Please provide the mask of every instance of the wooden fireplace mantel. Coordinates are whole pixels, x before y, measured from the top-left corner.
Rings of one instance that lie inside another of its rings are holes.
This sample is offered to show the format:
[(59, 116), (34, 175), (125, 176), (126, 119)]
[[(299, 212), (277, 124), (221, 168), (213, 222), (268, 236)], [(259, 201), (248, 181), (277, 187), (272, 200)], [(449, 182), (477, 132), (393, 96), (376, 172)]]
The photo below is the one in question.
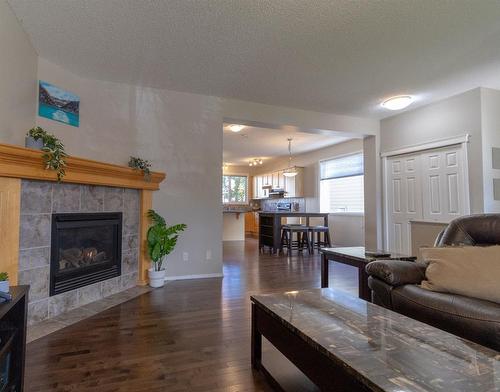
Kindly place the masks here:
[[(141, 171), (127, 167), (93, 160), (68, 156), (67, 160), (66, 174), (62, 182), (111, 186), (119, 187), (152, 190), (159, 190), (159, 184), (165, 179), (165, 173), (156, 172), (152, 172), (149, 181), (146, 181)], [(0, 177), (22, 178), (27, 179), (50, 181), (56, 181), (57, 177), (55, 172), (50, 170), (46, 170), (41, 155), (41, 151), (5, 144), (0, 144)]]
[[(21, 179), (26, 179), (46, 181), (57, 181), (56, 172), (45, 169), (41, 151), (7, 144), (0, 144), (0, 272), (5, 271), (9, 273), (11, 284), (17, 284), (19, 253), (19, 240), (21, 185)], [(147, 269), (151, 266), (145, 243), (146, 235), (149, 225), (148, 210), (152, 208), (152, 192), (159, 189), (159, 185), (166, 177), (165, 173), (152, 171), (149, 181), (145, 179), (142, 172), (128, 167), (76, 157), (67, 157), (66, 174), (61, 182), (138, 189), (140, 193), (140, 227), (139, 284), (147, 284)]]

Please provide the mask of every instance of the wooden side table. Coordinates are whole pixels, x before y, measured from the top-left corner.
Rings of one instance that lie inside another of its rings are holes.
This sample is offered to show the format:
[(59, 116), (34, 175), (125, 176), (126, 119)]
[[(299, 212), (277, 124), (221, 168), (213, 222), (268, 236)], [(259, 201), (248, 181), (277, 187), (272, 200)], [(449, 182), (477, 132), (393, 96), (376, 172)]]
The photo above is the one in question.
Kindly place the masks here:
[[(333, 261), (353, 266), (358, 269), (358, 296), (362, 299), (371, 302), (371, 291), (368, 285), (368, 275), (365, 270), (366, 265), (370, 262), (376, 260), (385, 259), (400, 260), (415, 261), (417, 257), (393, 253), (388, 257), (375, 258), (370, 256), (365, 256), (365, 247), (340, 247), (338, 248), (323, 248), (320, 250), (321, 256), (321, 287), (325, 288), (329, 287), (329, 262)], [(388, 253), (390, 252), (381, 251), (378, 253)]]

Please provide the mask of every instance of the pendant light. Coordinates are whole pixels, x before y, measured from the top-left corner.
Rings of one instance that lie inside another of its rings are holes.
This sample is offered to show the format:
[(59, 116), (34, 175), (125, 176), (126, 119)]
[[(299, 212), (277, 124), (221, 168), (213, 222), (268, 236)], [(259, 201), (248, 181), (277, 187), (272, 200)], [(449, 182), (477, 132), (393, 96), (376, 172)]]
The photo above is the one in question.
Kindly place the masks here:
[(292, 138), (288, 138), (288, 145), (289, 159), (289, 163), (288, 168), (284, 170), (283, 175), (286, 177), (293, 177), (297, 175), (299, 173), (298, 172), (295, 166), (292, 166), (292, 160), (291, 143), (293, 139)]

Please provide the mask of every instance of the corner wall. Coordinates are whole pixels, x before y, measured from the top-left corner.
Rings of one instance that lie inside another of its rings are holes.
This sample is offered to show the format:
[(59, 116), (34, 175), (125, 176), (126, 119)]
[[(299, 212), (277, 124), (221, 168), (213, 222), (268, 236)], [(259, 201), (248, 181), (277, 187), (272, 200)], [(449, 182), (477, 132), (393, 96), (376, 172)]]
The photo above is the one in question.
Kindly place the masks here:
[(500, 213), (500, 202), (498, 194), (495, 201), (494, 190), (494, 180), (496, 180), (497, 186), (497, 192), (499, 192), (500, 173), (500, 169), (493, 169), (492, 148), (500, 149), (500, 91), (491, 89), (481, 88), (481, 112), (482, 134), (483, 179), (484, 208), (484, 212), (489, 213)]
[(471, 213), (483, 213), (483, 175), (482, 152), (481, 117), (481, 89), (477, 88), (441, 101), (381, 120), (380, 145), (381, 153), (452, 137), (464, 136), (466, 133), (471, 135), (469, 150), (469, 184), (471, 191)]
[[(61, 138), (70, 154), (117, 164), (126, 165), (131, 154), (151, 161), (154, 170), (166, 172), (167, 176), (159, 191), (154, 192), (153, 207), (166, 218), (168, 224), (187, 223), (188, 229), (180, 235), (176, 250), (168, 256), (166, 265), (168, 277), (191, 275), (220, 274), (222, 270), (222, 214), (221, 199), (222, 119), (218, 98), (127, 85), (82, 78), (40, 57), (38, 67), (38, 78), (66, 89), (80, 96), (80, 128), (73, 127), (43, 118), (37, 117), (36, 123)], [(188, 252), (189, 262), (182, 261), (182, 252)]]
[[(377, 120), (335, 115), (185, 93), (175, 92), (88, 79), (74, 74), (38, 56), (16, 18), (5, 1), (0, 0), (0, 68), (0, 142), (23, 145), (25, 132), (36, 123), (62, 139), (70, 154), (125, 165), (130, 155), (136, 155), (151, 160), (155, 169), (165, 171), (168, 177), (154, 197), (154, 207), (172, 223), (185, 222), (189, 228), (181, 237), (176, 251), (171, 255), (167, 264), (167, 275), (172, 276), (200, 274), (212, 275), (222, 272), (222, 217), (221, 194), (222, 134), (223, 118), (283, 125), (301, 129), (321, 129), (349, 133), (357, 137), (378, 132), (379, 124)], [(76, 128), (36, 117), (37, 79), (45, 80), (75, 93), (81, 97), (80, 127)], [(180, 256), (185, 251), (189, 252), (189, 262), (182, 262)]]
[(36, 84), (37, 54), (6, 1), (0, 0), (0, 47), (1, 56), (0, 63), (0, 135), (2, 139), (13, 144), (24, 144), (24, 133), (34, 125), (35, 121), (36, 99)]

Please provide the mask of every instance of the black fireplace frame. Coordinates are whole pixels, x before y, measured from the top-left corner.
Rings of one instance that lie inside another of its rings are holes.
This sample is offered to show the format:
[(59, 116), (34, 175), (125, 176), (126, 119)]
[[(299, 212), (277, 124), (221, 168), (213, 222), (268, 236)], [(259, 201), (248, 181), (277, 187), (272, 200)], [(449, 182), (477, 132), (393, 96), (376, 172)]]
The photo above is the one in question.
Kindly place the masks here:
[[(50, 296), (69, 291), (121, 275), (122, 237), (122, 212), (104, 213), (56, 213), (52, 214), (51, 250), (50, 261)], [(106, 225), (113, 225), (113, 238), (115, 246), (114, 250), (116, 259), (108, 262), (79, 268), (74, 271), (63, 272), (59, 272), (59, 244), (57, 232), (62, 229), (84, 227), (96, 227)]]

